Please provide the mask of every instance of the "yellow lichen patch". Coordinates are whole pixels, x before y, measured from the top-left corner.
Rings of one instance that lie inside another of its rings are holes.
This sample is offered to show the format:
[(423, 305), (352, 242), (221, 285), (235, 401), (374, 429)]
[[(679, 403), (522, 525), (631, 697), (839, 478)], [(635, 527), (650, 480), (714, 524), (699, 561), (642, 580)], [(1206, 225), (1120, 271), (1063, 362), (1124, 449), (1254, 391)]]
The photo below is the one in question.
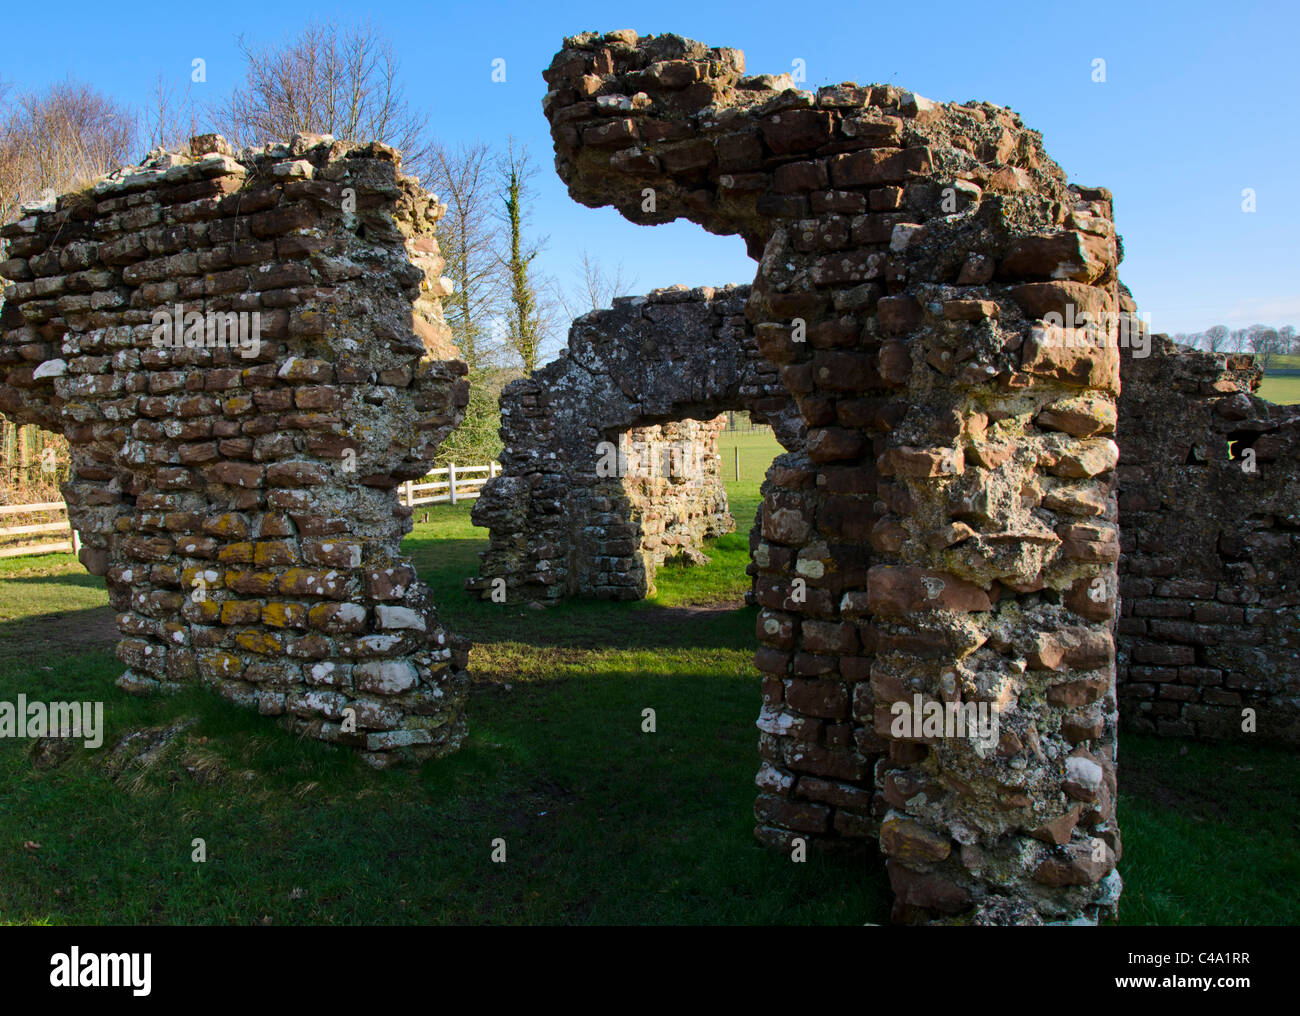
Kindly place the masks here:
[(306, 606), (298, 603), (272, 602), (263, 607), (262, 620), (266, 624), (278, 627), (306, 627), (308, 612)]
[(280, 636), (272, 633), (253, 631), (240, 632), (236, 637), (236, 643), (241, 647), (251, 652), (263, 654), (275, 654), (283, 651), (283, 642)]

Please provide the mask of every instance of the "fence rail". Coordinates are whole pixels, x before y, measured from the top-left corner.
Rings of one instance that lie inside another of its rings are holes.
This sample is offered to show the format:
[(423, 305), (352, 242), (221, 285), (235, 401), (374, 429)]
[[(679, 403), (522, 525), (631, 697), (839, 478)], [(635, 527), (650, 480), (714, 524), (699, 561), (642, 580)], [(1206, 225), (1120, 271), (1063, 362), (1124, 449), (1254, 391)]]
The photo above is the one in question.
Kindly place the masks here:
[[(402, 503), (409, 507), (434, 503), (455, 503), (478, 498), (487, 480), (500, 474), (501, 467), (498, 462), (485, 465), (463, 466), (451, 464), (447, 467), (431, 470), (421, 482), (408, 481), (400, 487)], [(0, 538), (67, 532), (70, 538), (59, 542), (21, 543), (0, 547), (0, 559), (13, 557), (63, 552), (76, 553), (80, 547), (79, 537), (65, 518), (61, 521), (0, 527)], [(66, 504), (62, 502), (44, 502), (22, 505), (0, 505), (0, 517), (7, 516), (58, 512), (66, 514)]]
[[(477, 499), (488, 479), (498, 476), (502, 468), (499, 463), (493, 462), (487, 465), (461, 466), (454, 464), (430, 471), (422, 482), (408, 481), (402, 485), (402, 502), (409, 507), (433, 503), (446, 503), (455, 504), (462, 500)], [(432, 477), (444, 477), (444, 479), (428, 479)]]
[[(0, 559), (49, 553), (68, 552), (76, 553), (80, 547), (80, 539), (65, 517), (62, 521), (0, 527), (0, 539), (7, 537), (66, 532), (70, 537), (64, 541), (35, 543), (23, 542), (9, 546), (0, 547)], [(49, 513), (66, 513), (66, 504), (62, 502), (44, 502), (22, 505), (0, 505), (0, 516)]]

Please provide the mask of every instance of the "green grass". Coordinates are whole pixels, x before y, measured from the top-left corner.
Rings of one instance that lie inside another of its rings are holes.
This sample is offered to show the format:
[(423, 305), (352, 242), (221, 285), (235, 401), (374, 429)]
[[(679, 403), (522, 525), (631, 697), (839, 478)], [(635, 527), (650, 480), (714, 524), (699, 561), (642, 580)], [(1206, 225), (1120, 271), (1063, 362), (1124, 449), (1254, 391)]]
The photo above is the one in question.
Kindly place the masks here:
[(1265, 377), (1258, 392), (1260, 397), (1279, 404), (1295, 404), (1300, 403), (1300, 376), (1281, 376), (1271, 375)]
[(1125, 924), (1294, 925), (1300, 922), (1300, 901), (1293, 889), (1300, 872), (1300, 809), (1295, 791), (1300, 762), (1292, 751), (1235, 744), (1203, 744), (1128, 735), (1121, 737), (1118, 815), (1125, 844), (1120, 870), (1126, 884), (1120, 911)]
[[(664, 923), (855, 924), (887, 921), (890, 895), (879, 863), (864, 857), (791, 861), (758, 848), (752, 837), (758, 694), (752, 666), (754, 611), (736, 605), (747, 584), (745, 543), (762, 474), (777, 447), (740, 434), (742, 481), (728, 484), (740, 531), (717, 542), (707, 567), (661, 569), (656, 600), (640, 603), (569, 602), (545, 611), (484, 603), (463, 594), (486, 534), (470, 525), (468, 505), (432, 507), (405, 544), (452, 629), (473, 639), (470, 735), (462, 752), (411, 772), (373, 773), (348, 751), (296, 738), (265, 719), (197, 691), (178, 697), (132, 698), (111, 686), (121, 667), (107, 648), (85, 649), (83, 634), (108, 615), (101, 581), (84, 575), (69, 555), (0, 562), (0, 697), (104, 700), (108, 733), (100, 749), (74, 747), (62, 760), (37, 757), (28, 741), (0, 740), (0, 923)], [(1192, 745), (1132, 737), (1123, 740), (1120, 811), (1125, 833), (1125, 923), (1299, 923), (1300, 806), (1292, 789), (1300, 772), (1295, 756), (1278, 750)], [(198, 721), (146, 767), (123, 765), (111, 751), (122, 734), (189, 716)], [(732, 608), (696, 612), (665, 609), (725, 599)], [(656, 710), (657, 733), (640, 732), (645, 708)], [(495, 838), (506, 840), (506, 864), (490, 861)], [(191, 861), (194, 838), (206, 841), (207, 862)]]

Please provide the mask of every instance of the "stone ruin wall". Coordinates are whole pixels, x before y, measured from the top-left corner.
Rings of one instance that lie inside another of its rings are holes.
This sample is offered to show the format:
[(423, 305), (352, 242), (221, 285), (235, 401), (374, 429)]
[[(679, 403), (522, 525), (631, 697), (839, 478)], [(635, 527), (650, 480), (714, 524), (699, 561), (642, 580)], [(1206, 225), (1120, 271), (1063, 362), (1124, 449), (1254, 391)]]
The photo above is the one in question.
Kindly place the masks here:
[[(505, 596), (507, 602), (555, 602), (568, 596), (637, 600), (653, 593), (655, 569), (668, 557), (697, 558), (704, 539), (734, 529), (720, 473), (716, 442), (724, 410), (746, 409), (760, 422), (769, 422), (785, 447), (800, 447), (803, 430), (776, 368), (760, 354), (753, 331), (744, 316), (749, 287), (677, 287), (615, 300), (613, 308), (589, 313), (574, 322), (565, 354), (530, 376), (508, 384), (501, 397), (502, 473), (486, 485), (473, 510), (473, 522), (490, 530), (489, 548), (481, 554), (480, 574), (465, 585), (484, 599)], [(674, 473), (671, 448), (679, 447), (681, 468)], [(614, 448), (621, 449), (614, 475), (608, 475)]]
[[(493, 530), (477, 591), (501, 575), (515, 599), (636, 595), (620, 562), (693, 547), (723, 512), (708, 478), (649, 526), (626, 526), (664, 502), (655, 486), (588, 475), (601, 439), (709, 446), (722, 409), (767, 413), (788, 451), (770, 469), (753, 542), (763, 694), (757, 837), (782, 848), (800, 836), (827, 848), (878, 839), (896, 895), (895, 919), (1012, 923), (1095, 919), (1117, 901), (1115, 622), (1119, 508), (1128, 527), (1120, 662), (1139, 727), (1208, 736), (1257, 701), (1264, 731), (1294, 723), (1296, 414), (1249, 397), (1239, 364), (1188, 357), (1126, 364), (1124, 501), (1115, 500), (1118, 350), (1075, 345), (1043, 319), (1052, 312), (1133, 310), (1115, 274), (1121, 256), (1108, 191), (1071, 186), (1012, 112), (985, 104), (939, 106), (896, 87), (844, 85), (802, 93), (781, 77), (744, 77), (741, 53), (624, 32), (570, 38), (546, 75), (558, 169), (577, 199), (646, 223), (688, 217), (715, 232), (740, 234), (761, 264), (754, 289), (661, 291), (576, 321), (567, 357), (512, 386), (503, 402), (506, 471), (476, 505), (475, 521)], [(322, 739), (356, 745), (373, 764), (452, 751), (463, 737), (467, 646), (445, 631), (398, 545), (411, 522), (392, 489), (428, 471), (437, 443), (459, 420), (467, 391), (441, 319), (436, 203), (401, 175), (392, 150), (309, 138), (237, 156), (209, 137), (36, 210), (5, 230), (9, 286), (0, 316), (0, 412), (68, 435), (74, 466), (65, 494), (87, 568), (105, 575), (122, 631), (123, 686), (135, 691), (200, 681)], [(260, 311), (262, 344), (255, 357), (220, 349), (158, 349), (150, 342), (154, 312), (178, 302), (203, 311)], [(998, 743), (893, 733), (889, 705), (913, 698), (996, 705), (1002, 722)], [(1260, 475), (1248, 479), (1223, 445), (1255, 449)], [(1168, 408), (1170, 391), (1204, 402), (1203, 414)], [(348, 735), (338, 722), (350, 706), (360, 731)]]
[[(1297, 742), (1300, 738), (1300, 407), (1273, 405), (1255, 396), (1262, 372), (1248, 356), (1180, 351), (1159, 336), (1148, 358), (1125, 358), (1119, 423), (1122, 620), (1119, 650), (1120, 699), (1125, 723), (1134, 729), (1168, 736)], [(1243, 709), (1255, 709), (1256, 732), (1243, 733)]]
[[(461, 418), (468, 391), (439, 304), (448, 289), (433, 232), (443, 207), (402, 174), (394, 149), (307, 136), (236, 156), (220, 137), (194, 138), (187, 153), (165, 153), (36, 208), (0, 232), (8, 244), (0, 275), (10, 281), (0, 313), (0, 413), (66, 435), (71, 446), (71, 476), (63, 489), (86, 568), (105, 577), (122, 636), (116, 652), (128, 669), (117, 683), (131, 692), (200, 683), (316, 738), (358, 747), (373, 765), (449, 752), (463, 739), (468, 646), (445, 630), (398, 544), (411, 525), (394, 488), (429, 471), (437, 445)], [(245, 312), (247, 346), (217, 345), (216, 321), (198, 320), (185, 348), (155, 345), (158, 323), (179, 304), (184, 313)]]
[[(806, 449), (780, 457), (769, 474), (755, 564), (759, 573), (758, 668), (764, 674), (757, 835), (782, 847), (801, 836), (829, 845), (879, 839), (896, 896), (895, 919), (1016, 922), (1091, 920), (1115, 905), (1120, 844), (1115, 818), (1115, 585), (1119, 550), (1114, 483), (1118, 349), (1071, 346), (1043, 317), (1071, 306), (1120, 313), (1119, 250), (1108, 191), (1071, 186), (1014, 113), (987, 104), (937, 105), (895, 87), (843, 85), (805, 93), (781, 78), (744, 76), (742, 54), (670, 36), (645, 39), (620, 32), (569, 38), (545, 75), (558, 170), (575, 199), (647, 224), (686, 217), (717, 233), (741, 235), (761, 266), (745, 309), (764, 357), (777, 365), (807, 428)], [(993, 746), (963, 738), (893, 736), (889, 706), (915, 697), (996, 706), (1002, 734)]]
[[(725, 414), (708, 421), (684, 420), (633, 428), (622, 435), (617, 454), (626, 465), (618, 494), (610, 500), (617, 527), (632, 523), (630, 574), (643, 576), (646, 597), (655, 594), (654, 574), (669, 559), (689, 564), (708, 563), (703, 548), (705, 542), (733, 531), (737, 526), (730, 512), (721, 472), (718, 440), (727, 420)], [(596, 536), (597, 546), (611, 546), (609, 536)], [(624, 566), (617, 560), (605, 569), (616, 573)], [(597, 586), (603, 584), (597, 572)]]

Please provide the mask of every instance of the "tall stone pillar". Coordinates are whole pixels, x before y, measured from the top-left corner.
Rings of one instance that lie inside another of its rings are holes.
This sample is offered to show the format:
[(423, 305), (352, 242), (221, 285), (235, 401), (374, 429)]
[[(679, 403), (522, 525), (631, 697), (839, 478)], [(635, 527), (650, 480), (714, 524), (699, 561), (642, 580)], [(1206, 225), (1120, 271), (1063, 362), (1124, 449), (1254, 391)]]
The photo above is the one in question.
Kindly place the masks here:
[[(1118, 248), (1107, 191), (1072, 187), (1014, 112), (985, 103), (941, 105), (894, 86), (843, 84), (803, 92), (785, 75), (746, 75), (743, 54), (670, 35), (645, 38), (623, 31), (572, 37), (544, 74), (558, 170), (576, 199), (648, 224), (688, 217), (712, 232), (742, 235), (759, 268), (746, 311), (762, 354), (777, 366), (807, 429), (806, 450), (781, 459), (769, 476), (754, 557), (763, 696), (756, 815), (760, 840), (785, 847), (798, 837), (832, 848), (879, 836), (897, 897), (896, 920), (1090, 921), (1118, 895), (1114, 762), (1115, 448), (1113, 440), (1120, 349), (1102, 332), (1118, 306)], [(894, 726), (904, 705), (923, 718), (938, 705), (949, 726)], [(955, 722), (968, 715), (998, 722), (997, 738), (974, 739)]]

